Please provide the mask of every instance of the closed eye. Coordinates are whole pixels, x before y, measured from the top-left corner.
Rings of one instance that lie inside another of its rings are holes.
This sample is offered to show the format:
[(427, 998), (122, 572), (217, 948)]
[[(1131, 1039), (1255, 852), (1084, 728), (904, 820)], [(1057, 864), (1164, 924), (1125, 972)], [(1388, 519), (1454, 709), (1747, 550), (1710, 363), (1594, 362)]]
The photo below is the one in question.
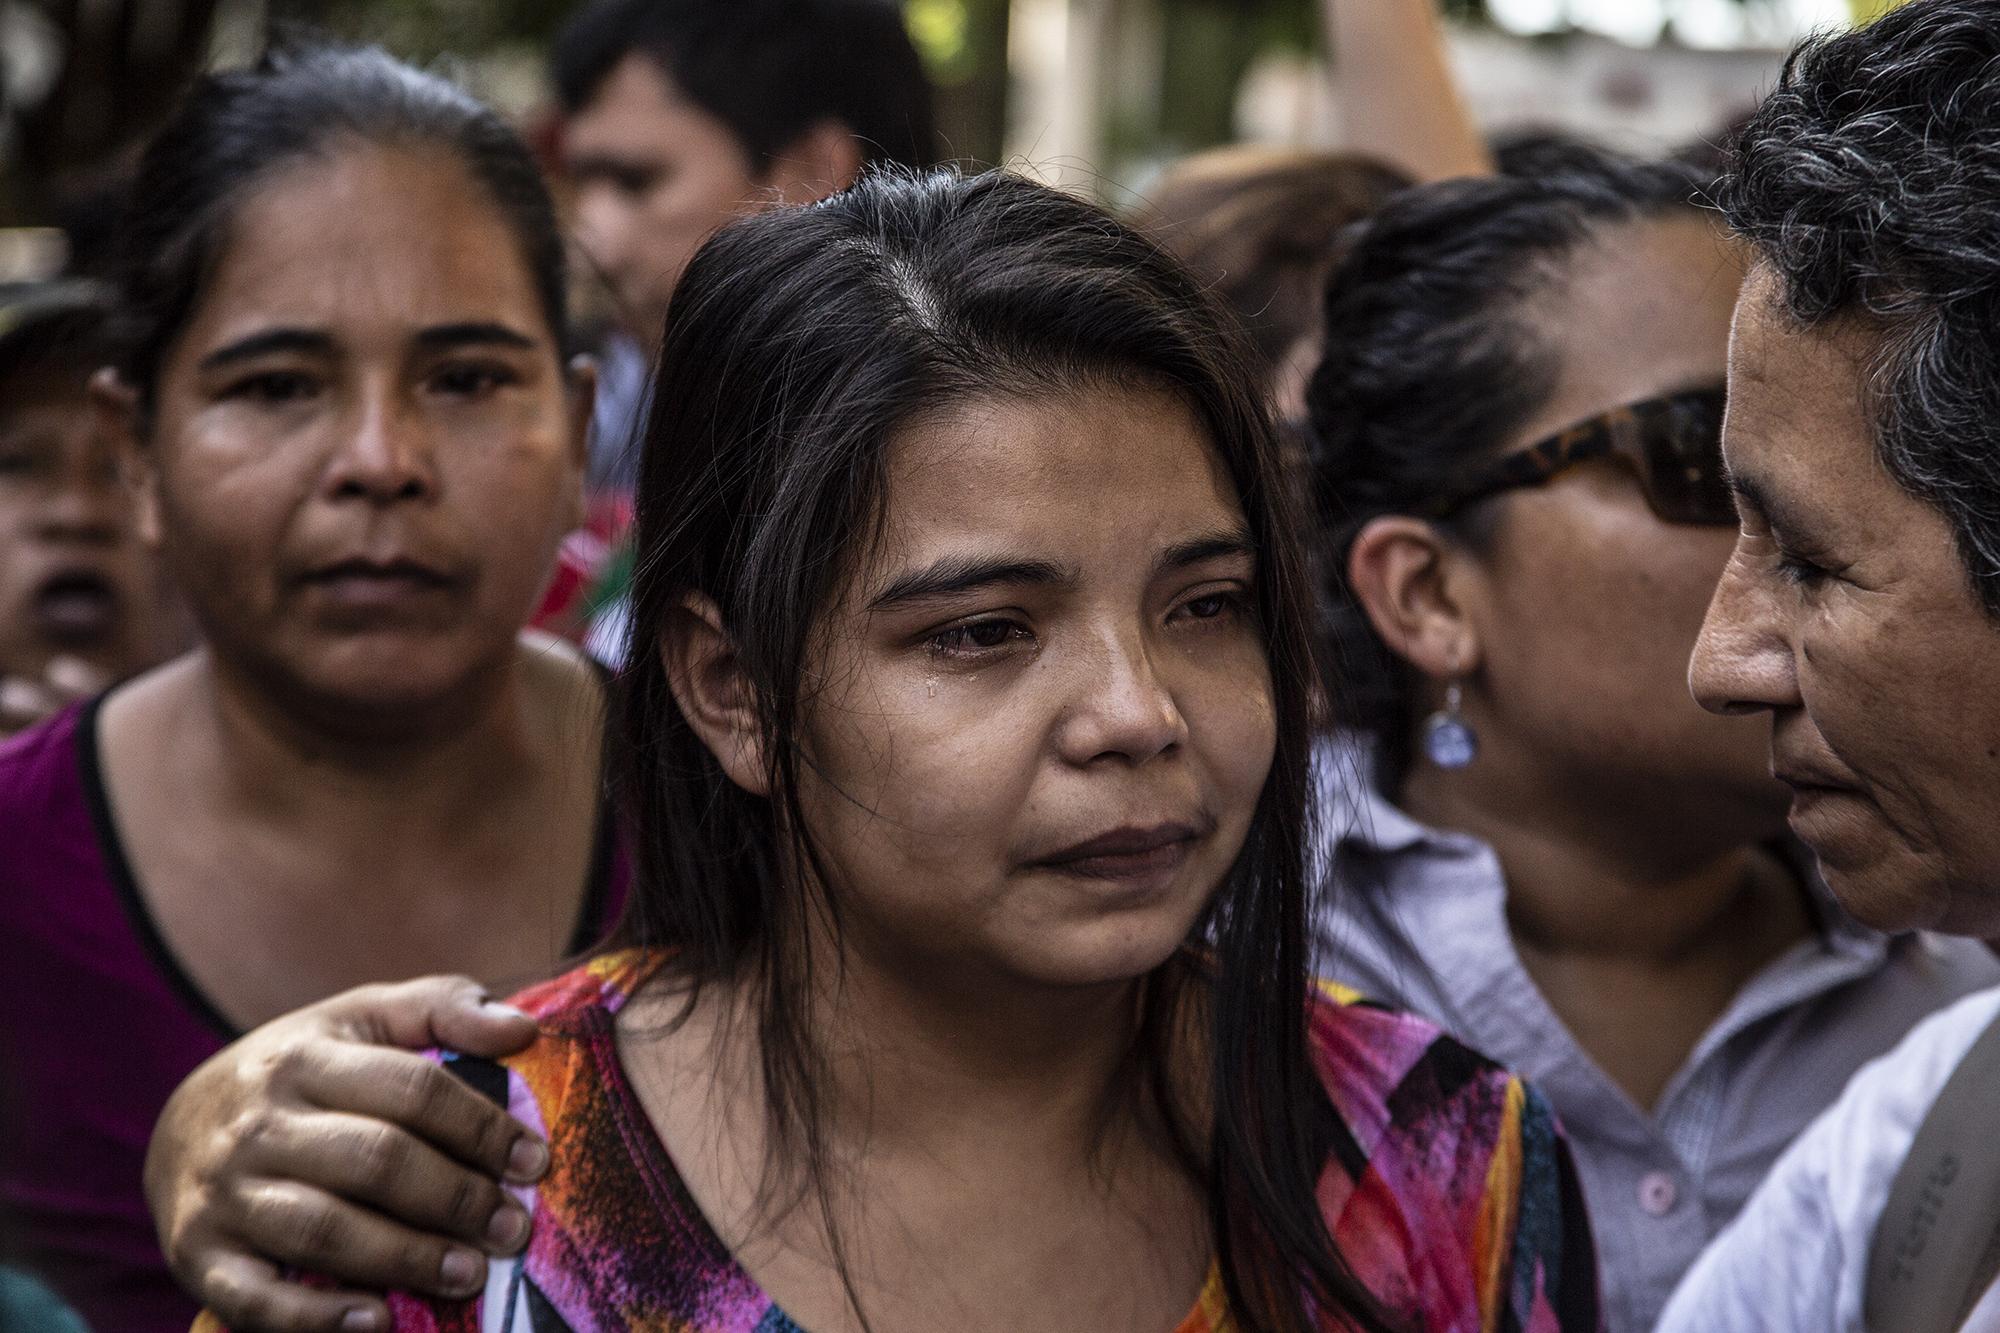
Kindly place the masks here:
[(1781, 577), (1791, 584), (1808, 587), (1818, 586), (1834, 576), (1832, 571), (1811, 561), (1793, 555), (1785, 554), (1777, 558), (1776, 567)]

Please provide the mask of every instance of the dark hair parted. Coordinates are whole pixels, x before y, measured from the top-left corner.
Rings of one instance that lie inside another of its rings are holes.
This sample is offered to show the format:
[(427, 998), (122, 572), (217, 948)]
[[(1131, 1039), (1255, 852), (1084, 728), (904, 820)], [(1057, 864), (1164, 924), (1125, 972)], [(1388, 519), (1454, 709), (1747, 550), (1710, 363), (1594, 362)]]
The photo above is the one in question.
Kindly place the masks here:
[(359, 144), (442, 149), (459, 160), (508, 222), (533, 281), (558, 355), (567, 348), (565, 253), (547, 187), (526, 145), (499, 115), (456, 85), (398, 61), (378, 48), (308, 44), (272, 50), (254, 67), (207, 75), (197, 80), (144, 152), (132, 193), (122, 275), (124, 314), (131, 324), (122, 371), (150, 406), (160, 364), (191, 316), (227, 242), (233, 209), (273, 172)]
[(1777, 276), (1788, 315), (1807, 329), (1849, 318), (1879, 327), (1881, 338), (1870, 384), (1877, 451), (1892, 478), (1948, 519), (1973, 585), (1990, 614), (2000, 616), (2000, 269), (2000, 0), (1916, 0), (1860, 30), (1806, 41), (1790, 55), (1776, 89), (1741, 131), (1717, 198), (1730, 225), (1751, 243), (1759, 264)]
[(772, 160), (820, 121), (844, 124), (863, 145), (864, 161), (923, 166), (936, 160), (932, 88), (893, 0), (597, 0), (580, 11), (558, 35), (551, 53), (551, 72), (559, 100), (572, 113), (589, 103), (616, 66), (629, 55), (640, 54), (669, 78), (677, 91), (726, 125), (757, 165)]
[[(888, 443), (899, 426), (993, 396), (1043, 396), (1127, 384), (1163, 387), (1190, 405), (1234, 482), (1257, 551), (1257, 612), (1271, 662), (1278, 747), (1244, 848), (1189, 941), (1212, 940), (1215, 966), (1205, 1009), (1190, 1000), (1191, 957), (1179, 957), (1148, 977), (1132, 1088), (1156, 1101), (1208, 1195), (1225, 1278), (1247, 1328), (1306, 1330), (1308, 1308), (1354, 1312), (1358, 1327), (1377, 1328), (1369, 1300), (1341, 1262), (1314, 1199), (1326, 1097), (1308, 1061), (1305, 838), (1309, 808), (1310, 582), (1271, 428), (1245, 367), (1238, 336), (1190, 275), (1152, 243), (1091, 205), (1009, 174), (877, 172), (822, 204), (734, 221), (697, 253), (674, 295), (638, 484), (631, 648), (624, 700), (623, 798), (632, 823), (640, 888), (625, 927), (630, 942), (674, 948), (674, 966), (695, 986), (734, 976), (754, 984), (774, 1128), (818, 1174), (817, 1056), (806, 1012), (805, 929), (819, 913), (837, 914), (821, 866), (801, 812), (797, 737), (810, 702), (804, 683), (826, 611), (881, 529)], [(655, 640), (661, 627), (690, 594), (717, 606), (761, 709), (771, 798), (755, 797), (732, 784), (676, 707)], [(1211, 1021), (1213, 1125), (1205, 1141), (1167, 1085), (1174, 1039), (1201, 1012)]]
[[(1347, 725), (1366, 735), (1377, 749), (1379, 782), (1393, 792), (1407, 771), (1417, 682), (1409, 665), (1382, 641), (1346, 583), (1346, 564), (1352, 541), (1366, 523), (1385, 514), (1414, 513), (1476, 463), (1507, 448), (1555, 388), (1559, 365), (1539, 317), (1562, 290), (1569, 260), (1607, 228), (1694, 207), (1701, 173), (1680, 163), (1636, 160), (1572, 141), (1529, 153), (1527, 175), (1446, 181), (1405, 190), (1359, 227), (1325, 287), (1326, 347), (1307, 389), (1312, 495), (1325, 530), (1325, 608)], [(1476, 506), (1441, 526), (1460, 540), (1477, 544), (1486, 510)]]

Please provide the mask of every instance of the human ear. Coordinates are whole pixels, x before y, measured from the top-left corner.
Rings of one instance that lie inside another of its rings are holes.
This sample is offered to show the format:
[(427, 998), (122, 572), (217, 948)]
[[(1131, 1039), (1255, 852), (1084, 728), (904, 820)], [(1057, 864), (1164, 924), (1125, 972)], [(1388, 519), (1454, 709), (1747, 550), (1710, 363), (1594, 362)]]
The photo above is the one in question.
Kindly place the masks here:
[(120, 463), (120, 474), (133, 490), (135, 502), (134, 518), (137, 535), (149, 548), (157, 549), (161, 541), (157, 470), (154, 450), (148, 447), (141, 425), (138, 392), (111, 367), (102, 367), (92, 375), (86, 387), (95, 430), (115, 447)]
[(1482, 651), (1470, 601), (1476, 593), (1476, 575), (1465, 552), (1443, 537), (1432, 524), (1410, 516), (1388, 515), (1369, 521), (1354, 538), (1347, 559), (1348, 586), (1378, 635), (1398, 655), (1432, 680), (1464, 676), (1476, 668)]
[(565, 368), (567, 427), (569, 433), (574, 500), (572, 527), (581, 526), (585, 519), (584, 487), (588, 466), (590, 439), (598, 381), (598, 368), (595, 359), (585, 354), (570, 359)]
[(772, 158), (765, 180), (783, 204), (803, 204), (822, 199), (852, 185), (865, 163), (861, 144), (849, 127), (835, 120), (822, 120), (812, 125)]
[(671, 690), (679, 710), (734, 784), (757, 797), (770, 795), (763, 734), (755, 692), (716, 605), (706, 596), (691, 593), (670, 613), (659, 639), (659, 649)]

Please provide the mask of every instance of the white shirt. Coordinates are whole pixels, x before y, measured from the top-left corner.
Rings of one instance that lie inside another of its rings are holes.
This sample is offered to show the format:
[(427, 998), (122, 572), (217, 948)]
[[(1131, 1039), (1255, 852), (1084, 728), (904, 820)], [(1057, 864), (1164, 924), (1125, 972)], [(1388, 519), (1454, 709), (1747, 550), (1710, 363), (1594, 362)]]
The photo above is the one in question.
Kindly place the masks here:
[(1681, 1284), (1661, 1319), (1656, 1333), (1860, 1333), (1870, 1244), (1894, 1179), (1921, 1123), (1959, 1062), (2000, 1011), (2000, 987), (1966, 997), (1919, 1024), (1897, 1048), (1861, 1069), (1838, 1100), (1784, 1154), (1734, 1223), (1718, 1237)]

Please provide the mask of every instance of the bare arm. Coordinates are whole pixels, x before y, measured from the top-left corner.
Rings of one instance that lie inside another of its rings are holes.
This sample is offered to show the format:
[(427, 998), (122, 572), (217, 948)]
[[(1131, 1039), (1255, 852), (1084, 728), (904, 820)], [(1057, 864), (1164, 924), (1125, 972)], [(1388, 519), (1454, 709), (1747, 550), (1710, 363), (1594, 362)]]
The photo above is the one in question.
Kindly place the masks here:
[(1447, 59), (1441, 23), (1432, 0), (1319, 0), (1322, 22), (1332, 47), (1337, 101), (1343, 126), (1344, 148), (1379, 159), (1412, 174), (1419, 181), (1493, 173), (1494, 161), (1466, 108)]
[(391, 1327), (386, 1304), (369, 1290), (308, 1288), (281, 1276), (286, 1267), (313, 1271), (362, 1288), (403, 1290), (445, 1298), (473, 1295), (485, 1281), (485, 1256), (516, 1252), (527, 1239), (527, 1217), (500, 1189), (500, 1180), (528, 1184), (547, 1168), (547, 1149), (524, 1127), (416, 1050), (439, 1045), (492, 1059), (532, 1042), (535, 1026), (523, 1013), (489, 1002), (471, 979), (441, 977), (350, 991), (264, 1025), (199, 1067), (171, 1098), (156, 1126), (146, 1162), (146, 1190), (163, 1249), (179, 1281), (230, 1327), (285, 1333), (359, 1333)]

